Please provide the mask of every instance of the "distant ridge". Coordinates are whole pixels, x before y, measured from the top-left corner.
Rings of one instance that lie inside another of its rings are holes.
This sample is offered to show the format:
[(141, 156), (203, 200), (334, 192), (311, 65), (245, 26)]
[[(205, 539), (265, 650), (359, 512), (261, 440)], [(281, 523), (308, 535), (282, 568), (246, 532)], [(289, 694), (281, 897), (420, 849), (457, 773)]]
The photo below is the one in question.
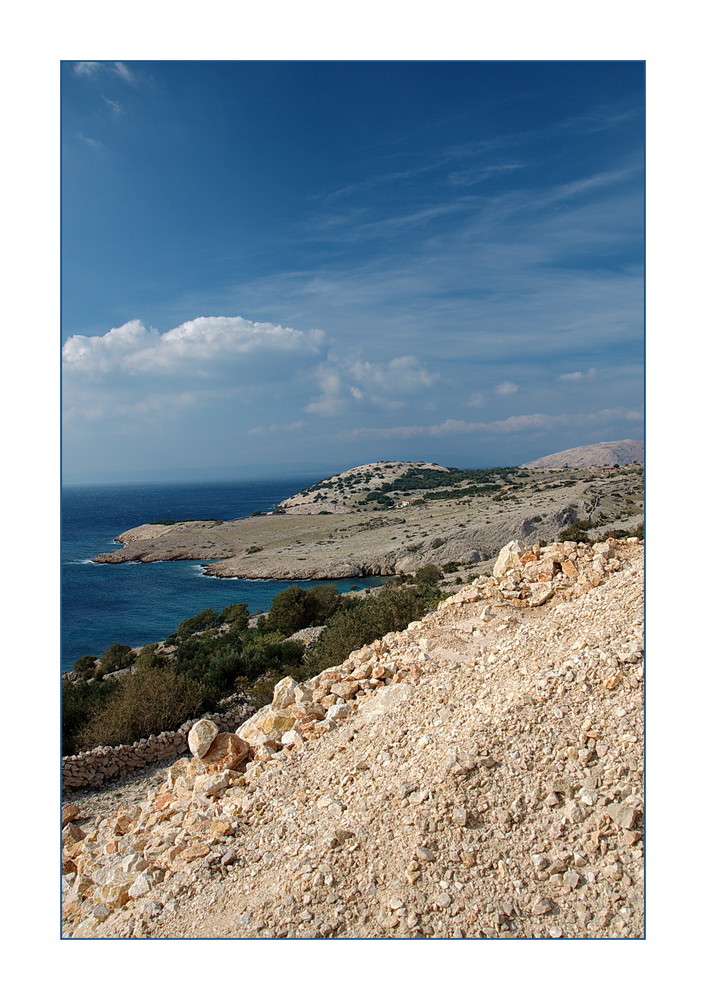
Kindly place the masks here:
[(553, 468), (625, 465), (634, 462), (644, 462), (644, 442), (627, 439), (612, 442), (602, 442), (570, 449), (549, 455), (524, 464), (522, 468)]

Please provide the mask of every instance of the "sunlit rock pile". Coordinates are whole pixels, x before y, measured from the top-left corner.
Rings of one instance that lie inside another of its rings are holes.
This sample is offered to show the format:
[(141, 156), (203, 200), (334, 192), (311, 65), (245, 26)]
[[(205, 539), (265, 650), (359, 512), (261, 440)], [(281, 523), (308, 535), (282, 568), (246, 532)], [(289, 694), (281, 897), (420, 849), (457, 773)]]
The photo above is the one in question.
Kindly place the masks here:
[(202, 719), (188, 735), (193, 757), (176, 761), (160, 789), (143, 803), (82, 826), (79, 803), (65, 807), (63, 836), (64, 928), (69, 937), (226, 937), (633, 937), (642, 935), (642, 543), (630, 539), (592, 544), (561, 543), (525, 550), (515, 541), (502, 549), (491, 577), (480, 577), (422, 620), (354, 652), (341, 664), (300, 685), (288, 677), (277, 685), (272, 702), (231, 734)]

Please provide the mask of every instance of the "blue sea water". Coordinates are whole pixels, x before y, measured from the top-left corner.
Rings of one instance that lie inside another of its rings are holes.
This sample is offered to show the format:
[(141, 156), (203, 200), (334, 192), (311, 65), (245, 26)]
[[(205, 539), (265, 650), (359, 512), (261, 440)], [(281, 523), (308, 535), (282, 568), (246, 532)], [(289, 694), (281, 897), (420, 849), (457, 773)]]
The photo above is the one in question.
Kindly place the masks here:
[[(310, 484), (310, 480), (284, 480), (266, 481), (120, 485), (108, 486), (69, 486), (62, 489), (62, 558), (61, 591), (62, 626), (61, 671), (70, 670), (76, 658), (87, 653), (98, 655), (115, 642), (136, 646), (163, 639), (174, 631), (179, 622), (208, 606), (220, 610), (229, 603), (246, 602), (251, 613), (267, 610), (274, 595), (296, 582), (303, 587), (316, 586), (323, 581), (293, 581), (222, 579), (203, 576), (203, 561), (107, 564), (92, 563), (94, 555), (119, 547), (114, 537), (131, 527), (159, 519), (212, 518), (227, 520), (249, 515), (253, 510), (268, 511), (279, 502)], [(340, 591), (380, 585), (381, 578), (361, 578), (334, 581)]]

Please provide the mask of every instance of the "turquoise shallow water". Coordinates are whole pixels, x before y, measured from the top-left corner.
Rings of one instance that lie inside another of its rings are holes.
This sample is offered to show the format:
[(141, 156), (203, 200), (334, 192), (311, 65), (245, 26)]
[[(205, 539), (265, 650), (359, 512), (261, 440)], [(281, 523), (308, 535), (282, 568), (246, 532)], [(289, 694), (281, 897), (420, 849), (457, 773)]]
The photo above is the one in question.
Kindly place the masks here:
[[(251, 613), (267, 610), (274, 595), (296, 582), (305, 587), (318, 585), (323, 581), (294, 581), (221, 579), (203, 576), (202, 561), (108, 564), (91, 563), (92, 556), (116, 547), (115, 536), (129, 528), (152, 520), (211, 517), (227, 520), (250, 514), (254, 510), (270, 510), (275, 504), (310, 484), (310, 480), (288, 480), (66, 487), (62, 490), (61, 649), (61, 671), (69, 670), (77, 657), (87, 653), (98, 655), (115, 641), (134, 646), (156, 641), (172, 633), (179, 622), (206, 607), (220, 609), (229, 603), (246, 602)], [(334, 581), (339, 590), (380, 585), (381, 578), (360, 578)]]

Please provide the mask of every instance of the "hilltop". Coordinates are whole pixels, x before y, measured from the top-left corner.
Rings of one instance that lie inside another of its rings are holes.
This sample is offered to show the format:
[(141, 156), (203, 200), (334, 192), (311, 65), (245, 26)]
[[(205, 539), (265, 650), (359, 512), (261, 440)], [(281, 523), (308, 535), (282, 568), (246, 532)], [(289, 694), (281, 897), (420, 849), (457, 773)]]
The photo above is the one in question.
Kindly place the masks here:
[(237, 730), (250, 746), (250, 761), (223, 763), (221, 750), (176, 762), (157, 791), (118, 810), (70, 803), (63, 838), (65, 935), (76, 937), (553, 938), (642, 936), (642, 637), (642, 543), (629, 539), (591, 544), (565, 542), (541, 548), (512, 543), (504, 547), (490, 576), (479, 578), (417, 622), (354, 652), (342, 663), (299, 685), (290, 679), (278, 683), (272, 702)]
[(619, 441), (605, 442), (582, 446), (551, 454), (524, 464), (521, 468), (534, 469), (581, 467), (609, 467), (644, 462), (644, 442), (629, 439)]
[(198, 521), (141, 525), (118, 536), (122, 549), (97, 556), (95, 561), (111, 563), (187, 559), (207, 560), (205, 574), (225, 577), (293, 579), (327, 579), (413, 572), (429, 562), (441, 566), (450, 562), (474, 565), (492, 559), (509, 537), (531, 544), (550, 541), (576, 521), (589, 521), (594, 538), (609, 531), (633, 531), (643, 518), (642, 468), (635, 464), (617, 469), (574, 468), (570, 470), (513, 468), (455, 469), (428, 463), (381, 462), (360, 466), (321, 481), (280, 503), (272, 513), (229, 521)]

